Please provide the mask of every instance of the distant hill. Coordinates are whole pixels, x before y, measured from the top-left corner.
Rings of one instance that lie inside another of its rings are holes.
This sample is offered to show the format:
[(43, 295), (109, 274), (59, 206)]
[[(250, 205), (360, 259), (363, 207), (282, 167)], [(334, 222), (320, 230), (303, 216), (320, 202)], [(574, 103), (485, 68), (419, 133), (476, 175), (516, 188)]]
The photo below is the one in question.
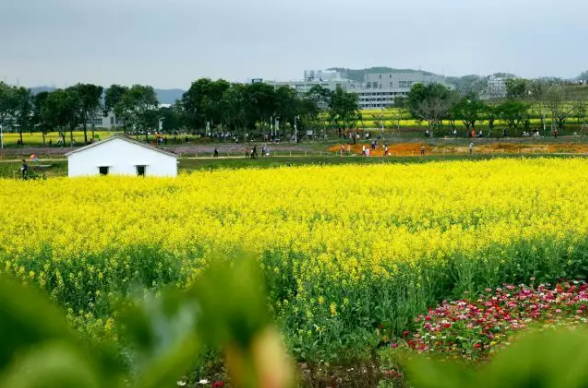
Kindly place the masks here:
[(37, 94), (43, 92), (49, 92), (55, 90), (55, 88), (46, 86), (38, 86), (40, 87), (35, 87), (31, 88), (31, 90), (33, 94)]
[(155, 89), (157, 94), (158, 100), (161, 104), (175, 104), (176, 101), (180, 99), (185, 92), (185, 90), (177, 89)]
[[(177, 100), (181, 98), (185, 90), (177, 89), (155, 89), (156, 95), (157, 93), (158, 100), (160, 104), (174, 104)], [(36, 94), (47, 91), (49, 92), (54, 90), (57, 88), (46, 86), (40, 86), (31, 88), (32, 94)]]
[(423, 71), (411, 69), (399, 69), (387, 67), (375, 67), (364, 69), (351, 69), (335, 67), (327, 70), (340, 72), (346, 74), (346, 77), (357, 82), (364, 82), (365, 78), (365, 74), (382, 73), (396, 73), (417, 72), (421, 72), (427, 75), (434, 75), (434, 73)]

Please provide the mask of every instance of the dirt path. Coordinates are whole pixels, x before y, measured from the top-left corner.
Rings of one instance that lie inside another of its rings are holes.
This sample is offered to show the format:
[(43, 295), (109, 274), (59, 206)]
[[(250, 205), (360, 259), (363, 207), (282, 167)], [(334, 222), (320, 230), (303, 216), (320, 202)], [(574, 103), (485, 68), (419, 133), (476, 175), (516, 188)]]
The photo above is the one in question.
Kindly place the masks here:
[[(588, 144), (563, 143), (557, 144), (506, 143), (502, 142), (481, 144), (474, 143), (473, 152), (477, 154), (532, 154), (536, 153), (547, 154), (553, 153), (574, 154), (588, 154)], [(415, 156), (420, 155), (421, 145), (425, 145), (425, 153), (428, 155), (448, 155), (469, 154), (469, 145), (429, 145), (425, 143), (399, 143), (387, 145), (391, 156)], [(357, 144), (351, 145), (343, 144), (344, 152), (347, 155), (349, 146), (351, 154), (361, 155), (364, 144)], [(368, 144), (364, 145), (369, 148), (371, 156), (384, 156), (384, 144), (380, 142), (374, 152)], [(340, 151), (341, 144), (330, 146), (329, 152), (336, 153)]]

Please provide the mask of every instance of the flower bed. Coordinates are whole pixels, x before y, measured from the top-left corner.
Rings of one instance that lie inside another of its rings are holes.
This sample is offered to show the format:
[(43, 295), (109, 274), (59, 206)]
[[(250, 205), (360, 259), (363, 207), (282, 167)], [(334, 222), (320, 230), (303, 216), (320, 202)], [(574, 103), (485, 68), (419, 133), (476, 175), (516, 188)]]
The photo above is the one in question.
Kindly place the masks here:
[(581, 282), (564, 282), (552, 287), (548, 284), (536, 286), (508, 285), (494, 289), (486, 289), (487, 294), (474, 301), (462, 300), (451, 302), (445, 302), (414, 320), (419, 326), (415, 333), (404, 332), (405, 339), (392, 347), (408, 347), (421, 352), (428, 352), (447, 355), (454, 358), (476, 359), (486, 357), (494, 351), (510, 344), (514, 335), (530, 327), (541, 329), (557, 326), (575, 325), (588, 322), (588, 284)]

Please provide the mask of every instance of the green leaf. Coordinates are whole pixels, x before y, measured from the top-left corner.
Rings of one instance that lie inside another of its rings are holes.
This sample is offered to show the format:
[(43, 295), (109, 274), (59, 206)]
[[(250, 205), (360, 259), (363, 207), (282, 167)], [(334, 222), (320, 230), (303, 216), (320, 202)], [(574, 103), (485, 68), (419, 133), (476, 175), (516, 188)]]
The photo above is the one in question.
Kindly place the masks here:
[(198, 313), (198, 305), (190, 294), (169, 290), (160, 297), (149, 295), (142, 305), (136, 305), (128, 307), (122, 317), (126, 334), (131, 341), (133, 352), (133, 363), (138, 379), (138, 387), (145, 388), (154, 388), (173, 385), (181, 375), (187, 372), (201, 349), (196, 330), (196, 324)]
[[(62, 342), (51, 342), (43, 344), (20, 355), (18, 362), (14, 363), (11, 368), (0, 377), (0, 386), (10, 388), (98, 388), (105, 385), (100, 384), (100, 378), (83, 353), (77, 348), (71, 344)], [(113, 384), (109, 386), (114, 388)]]
[(585, 329), (571, 331), (565, 329), (561, 331), (538, 333), (525, 337), (518, 343), (508, 348), (498, 355), (485, 373), (487, 377), (485, 386), (498, 388), (509, 387), (537, 387), (554, 388), (561, 387), (572, 388), (588, 386), (588, 333)]
[(402, 363), (406, 367), (408, 378), (412, 386), (419, 388), (457, 388), (476, 387), (475, 378), (474, 374), (464, 366), (454, 362), (443, 362), (418, 356), (413, 358), (405, 359)]
[(34, 290), (9, 281), (3, 280), (0, 285), (0, 371), (4, 369), (18, 352), (25, 351), (33, 347), (37, 347), (48, 341), (57, 340), (64, 342), (77, 343), (75, 336), (69, 329), (63, 316), (58, 309), (51, 305), (49, 301)]

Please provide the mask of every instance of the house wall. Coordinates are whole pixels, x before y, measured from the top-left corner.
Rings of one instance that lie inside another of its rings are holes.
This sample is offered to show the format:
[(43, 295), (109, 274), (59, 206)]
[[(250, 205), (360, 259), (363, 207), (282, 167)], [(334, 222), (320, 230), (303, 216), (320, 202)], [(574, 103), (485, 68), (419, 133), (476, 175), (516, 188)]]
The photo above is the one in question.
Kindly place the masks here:
[(99, 166), (109, 166), (109, 175), (127, 175), (136, 176), (137, 172), (136, 165), (146, 165), (146, 176), (161, 176), (174, 177), (178, 175), (177, 158), (172, 156), (131, 143), (121, 139), (115, 139), (69, 155), (68, 160), (68, 176), (71, 177), (99, 175)]

